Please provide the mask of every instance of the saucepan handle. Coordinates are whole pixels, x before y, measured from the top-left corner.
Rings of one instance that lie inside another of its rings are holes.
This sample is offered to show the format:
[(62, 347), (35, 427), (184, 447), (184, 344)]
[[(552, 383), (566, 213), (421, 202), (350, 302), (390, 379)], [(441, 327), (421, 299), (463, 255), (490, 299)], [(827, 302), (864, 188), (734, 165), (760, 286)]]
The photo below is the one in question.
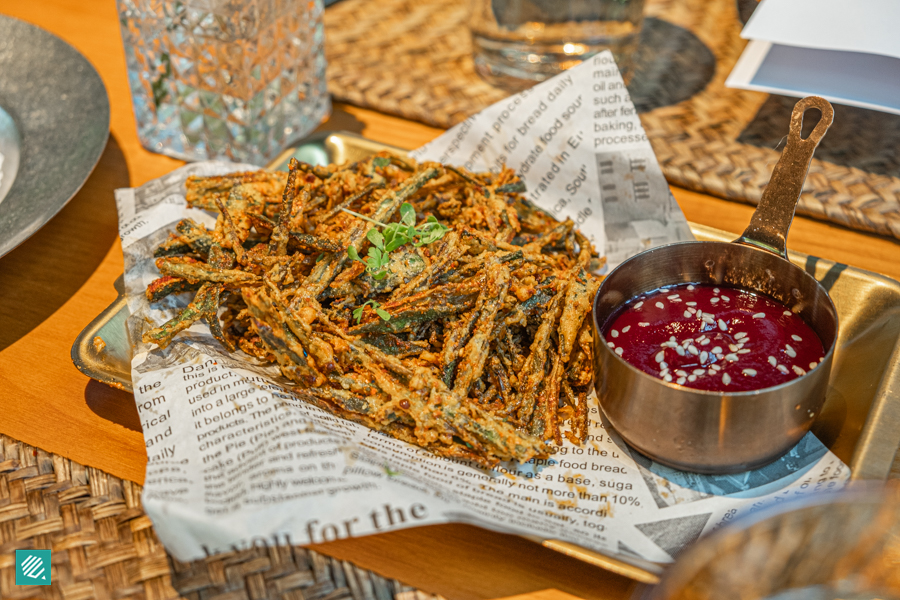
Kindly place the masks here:
[[(746, 230), (735, 242), (757, 247), (787, 258), (786, 239), (814, 152), (833, 120), (833, 107), (826, 99), (816, 96), (810, 96), (799, 100), (793, 110), (786, 146), (763, 193), (757, 208)], [(821, 113), (821, 118), (807, 138), (800, 137), (804, 113), (811, 108), (817, 108)]]

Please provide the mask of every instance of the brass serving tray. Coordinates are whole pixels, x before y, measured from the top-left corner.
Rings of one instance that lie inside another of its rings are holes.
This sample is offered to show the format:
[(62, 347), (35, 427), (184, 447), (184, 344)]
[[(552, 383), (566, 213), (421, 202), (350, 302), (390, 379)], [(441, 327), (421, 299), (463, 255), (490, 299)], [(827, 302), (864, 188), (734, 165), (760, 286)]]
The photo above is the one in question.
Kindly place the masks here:
[[(796, 252), (789, 252), (790, 259), (816, 277), (829, 292), (838, 310), (840, 325), (832, 376), (824, 408), (812, 429), (820, 440), (852, 469), (851, 480), (886, 480), (900, 442), (900, 283), (882, 275)], [(131, 392), (131, 349), (126, 336), (125, 322), (129, 314), (120, 278), (115, 284), (121, 295), (82, 331), (72, 347), (72, 359), (76, 367), (91, 378)], [(402, 149), (374, 142), (350, 133), (342, 132), (317, 136), (287, 150), (270, 164), (271, 168), (283, 167), (292, 156), (315, 165), (358, 160), (385, 148), (404, 154)], [(656, 583), (665, 566), (654, 563), (605, 555), (556, 540), (534, 539), (546, 547), (645, 583)], [(700, 240), (732, 241), (737, 235), (691, 222), (692, 233)], [(92, 343), (95, 337), (101, 337), (106, 347)]]

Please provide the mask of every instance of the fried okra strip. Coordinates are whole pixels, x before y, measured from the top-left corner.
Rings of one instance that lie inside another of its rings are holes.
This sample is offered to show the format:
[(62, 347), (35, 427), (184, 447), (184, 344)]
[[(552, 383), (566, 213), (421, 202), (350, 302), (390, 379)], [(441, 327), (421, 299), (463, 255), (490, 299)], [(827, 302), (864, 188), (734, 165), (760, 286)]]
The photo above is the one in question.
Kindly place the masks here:
[[(231, 244), (232, 249), (235, 253), (238, 262), (245, 267), (248, 263), (247, 257), (242, 245), (243, 240), (240, 236), (241, 233), (232, 217), (228, 208), (218, 197), (215, 201), (220, 211), (225, 234), (225, 236)], [(246, 230), (249, 231), (249, 219), (247, 219)]]
[(163, 276), (150, 283), (145, 291), (145, 295), (150, 303), (156, 302), (172, 294), (199, 290), (201, 283), (192, 283), (182, 278), (167, 276)]
[[(207, 303), (206, 311), (202, 315), (203, 319), (208, 323), (212, 335), (230, 351), (232, 352), (236, 349), (233, 343), (225, 334), (218, 319), (218, 309), (221, 303), (221, 295), (225, 290), (225, 286), (221, 284), (206, 284), (210, 286), (211, 301)], [(218, 243), (213, 243), (209, 252), (208, 259), (211, 266), (218, 268), (230, 268), (234, 263), (234, 257), (223, 249)]]
[(567, 293), (558, 331), (560, 357), (563, 364), (567, 363), (584, 319), (587, 314), (591, 309), (591, 303), (599, 285), (599, 281), (590, 278), (585, 269), (590, 259), (590, 247), (583, 247), (576, 270), (571, 279)]
[(386, 353), (399, 358), (418, 355), (427, 350), (429, 346), (428, 342), (402, 340), (398, 336), (391, 334), (375, 334), (371, 335), (364, 335), (360, 339), (366, 343), (373, 346)]
[(268, 251), (269, 255), (282, 256), (286, 254), (290, 227), (289, 223), (294, 200), (298, 194), (298, 177), (300, 173), (300, 162), (295, 158), (291, 158), (289, 165), (289, 171), (287, 179), (282, 195), (281, 207), (269, 240)]
[(454, 378), (461, 351), (469, 339), (478, 317), (478, 311), (474, 309), (472, 311), (459, 317), (452, 326), (445, 328), (445, 337), (440, 360), (442, 381), (450, 388), (453, 384)]
[(491, 364), (489, 370), (489, 378), (491, 385), (497, 389), (498, 394), (497, 403), (500, 405), (492, 411), (506, 420), (513, 402), (514, 391), (511, 384), (508, 372), (500, 360), (495, 356), (491, 358)]
[(305, 248), (316, 251), (323, 252), (329, 252), (334, 253), (343, 252), (345, 249), (341, 244), (330, 239), (312, 234), (308, 234), (300, 232), (290, 231), (290, 238)]
[(186, 254), (191, 252), (192, 248), (178, 235), (170, 233), (166, 241), (161, 244), (154, 252), (154, 258)]
[(186, 261), (179, 257), (164, 257), (156, 260), (156, 265), (162, 275), (182, 278), (191, 281), (223, 283), (232, 288), (261, 283), (261, 278), (254, 274), (235, 269), (218, 269), (207, 264), (194, 261)]
[[(377, 396), (362, 396), (346, 390), (326, 387), (314, 387), (306, 390), (308, 392), (339, 406), (345, 411), (355, 413), (369, 417), (367, 425), (374, 428), (372, 418), (385, 403), (384, 399)], [(388, 415), (384, 424), (392, 423), (398, 421), (403, 422), (408, 425), (412, 425), (413, 421), (404, 413), (393, 413)]]
[(524, 369), (519, 379), (520, 383), (518, 391), (516, 419), (522, 425), (529, 423), (536, 406), (538, 388), (546, 375), (545, 370), (547, 354), (551, 341), (551, 334), (555, 328), (556, 322), (561, 311), (562, 302), (567, 286), (562, 286), (559, 292), (553, 297), (547, 310), (542, 319), (531, 346), (529, 355), (525, 362)]
[(580, 329), (577, 340), (577, 345), (566, 368), (566, 376), (573, 387), (578, 387), (590, 385), (592, 377), (592, 346), (593, 342), (592, 327), (590, 322), (590, 318), (585, 318)]
[(187, 243), (192, 251), (204, 256), (208, 255), (211, 246), (214, 240), (209, 231), (203, 226), (190, 219), (183, 219), (175, 226), (181, 239)]
[(188, 328), (195, 322), (203, 317), (210, 310), (213, 305), (217, 307), (218, 295), (214, 293), (213, 285), (204, 284), (197, 293), (192, 302), (176, 316), (160, 326), (149, 330), (143, 333), (142, 340), (146, 343), (154, 343), (163, 349), (167, 347), (176, 334)]
[(546, 428), (543, 435), (543, 440), (548, 440), (553, 439), (558, 446), (562, 444), (560, 425), (558, 419), (558, 410), (560, 387), (560, 382), (563, 372), (563, 363), (559, 354), (554, 352), (553, 354), (552, 367), (544, 388), (542, 401), (546, 404)]
[(502, 265), (492, 265), (487, 270), (487, 285), (479, 297), (475, 310), (478, 316), (474, 331), (463, 352), (463, 357), (458, 366), (458, 371), (453, 389), (454, 394), (463, 397), (468, 396), (473, 383), (481, 377), (488, 357), (493, 336), (501, 330), (497, 325), (497, 318), (507, 295), (510, 277), (510, 270)]

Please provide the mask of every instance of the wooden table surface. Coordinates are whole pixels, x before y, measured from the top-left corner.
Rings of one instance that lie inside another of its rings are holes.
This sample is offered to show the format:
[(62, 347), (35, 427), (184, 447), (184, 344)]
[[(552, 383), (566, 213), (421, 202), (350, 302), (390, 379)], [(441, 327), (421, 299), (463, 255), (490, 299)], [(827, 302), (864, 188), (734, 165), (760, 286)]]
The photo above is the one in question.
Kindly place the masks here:
[[(101, 160), (81, 190), (57, 216), (25, 243), (0, 260), (0, 432), (41, 448), (137, 482), (143, 482), (146, 457), (139, 419), (131, 395), (89, 380), (72, 365), (69, 350), (79, 331), (117, 297), (112, 284), (123, 270), (113, 192), (117, 188), (138, 185), (181, 166), (181, 162), (143, 150), (137, 138), (115, 5), (112, 0), (0, 0), (0, 12), (44, 27), (79, 49), (100, 72), (111, 101), (111, 134)], [(624, 598), (633, 587), (630, 581), (562, 556), (524, 540), (465, 526), (448, 525), (402, 531), (333, 543), (316, 549), (417, 587), (452, 598), (493, 598), (550, 589), (555, 591), (529, 597), (547, 600), (565, 597), (559, 590), (584, 598)], [(800, 217), (796, 218), (788, 241), (790, 248), (900, 278), (900, 243)], [(369, 110), (338, 104), (321, 130), (351, 130), (372, 139), (412, 149), (440, 135), (441, 130)], [(689, 220), (732, 231), (741, 231), (749, 220), (753, 208), (677, 188), (673, 192)]]

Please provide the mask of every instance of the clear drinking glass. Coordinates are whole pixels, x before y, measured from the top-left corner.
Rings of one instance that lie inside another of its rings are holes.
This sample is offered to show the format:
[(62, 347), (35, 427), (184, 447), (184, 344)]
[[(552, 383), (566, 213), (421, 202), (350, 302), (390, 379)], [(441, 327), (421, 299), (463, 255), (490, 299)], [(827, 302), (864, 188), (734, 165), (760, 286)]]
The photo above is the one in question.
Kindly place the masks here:
[(330, 100), (326, 90), (322, 0), (117, 0), (137, 127), (140, 141), (147, 149), (189, 161), (223, 156), (235, 161), (264, 164), (274, 157), (290, 140), (311, 132), (330, 112)]
[(472, 35), (475, 66), (480, 75), (492, 83), (513, 89), (525, 87), (553, 76), (602, 50), (611, 50), (626, 82), (630, 79), (632, 56), (637, 45), (643, 18), (643, 0), (472, 0), (470, 27)]

